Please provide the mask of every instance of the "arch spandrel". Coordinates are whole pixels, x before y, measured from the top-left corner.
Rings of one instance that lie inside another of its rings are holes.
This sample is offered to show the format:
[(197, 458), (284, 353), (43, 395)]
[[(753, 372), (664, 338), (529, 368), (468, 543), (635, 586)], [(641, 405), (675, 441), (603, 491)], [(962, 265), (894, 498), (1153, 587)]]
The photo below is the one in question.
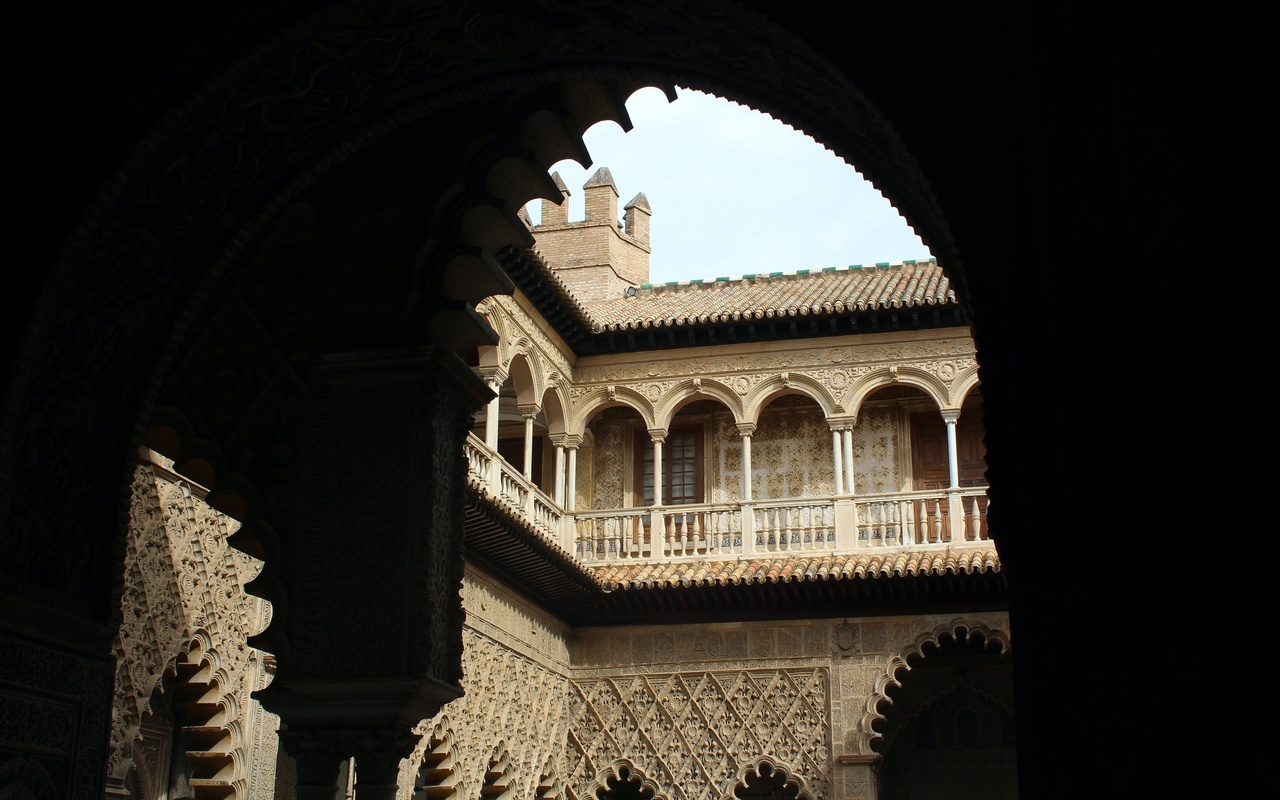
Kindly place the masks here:
[(960, 410), (970, 395), (974, 394), (981, 383), (978, 366), (975, 364), (970, 367), (958, 373), (951, 385), (951, 401), (947, 409)]

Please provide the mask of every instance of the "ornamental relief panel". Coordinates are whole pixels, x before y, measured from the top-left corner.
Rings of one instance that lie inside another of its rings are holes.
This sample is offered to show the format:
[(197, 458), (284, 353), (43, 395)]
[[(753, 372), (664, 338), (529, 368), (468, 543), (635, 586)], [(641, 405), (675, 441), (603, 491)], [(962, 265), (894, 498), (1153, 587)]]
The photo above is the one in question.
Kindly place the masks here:
[(578, 494), (582, 499), (591, 498), (590, 508), (598, 509), (621, 508), (625, 505), (626, 476), (630, 470), (631, 438), (632, 426), (625, 422), (597, 420), (591, 424), (595, 442), (593, 453), (592, 473), (594, 477), (594, 485), (590, 494)]
[(661, 673), (578, 680), (574, 685), (570, 703), (569, 749), (566, 758), (566, 782), (582, 797), (587, 797), (598, 772), (622, 757), (630, 760), (674, 800), (717, 800), (731, 790), (740, 765), (765, 753), (783, 762), (804, 779), (816, 798), (828, 798), (830, 782), (829, 671), (824, 667), (807, 668)]
[(856, 491), (861, 494), (899, 491), (902, 487), (901, 455), (905, 452), (901, 439), (901, 422), (898, 408), (872, 407), (866, 409), (859, 417), (852, 433), (854, 484)]
[(415, 776), (429, 743), (427, 733), (447, 715), (460, 758), (456, 797), (477, 797), (484, 785), (488, 759), (500, 742), (509, 754), (510, 800), (534, 800), (541, 771), (549, 762), (557, 773), (562, 775), (568, 734), (570, 680), (468, 626), (464, 630), (463, 679), (464, 696), (449, 703), (440, 714), (415, 726), (415, 733), (424, 734), (410, 756), (401, 763), (396, 800), (412, 800)]
[[(760, 380), (785, 372), (805, 375), (835, 388), (840, 381), (863, 375), (884, 364), (916, 367), (936, 375), (946, 383), (976, 363), (976, 349), (971, 339), (954, 337), (945, 339), (888, 343), (874, 343), (790, 351), (775, 351), (683, 357), (667, 361), (619, 362), (579, 366), (573, 373), (575, 386), (586, 388), (605, 384), (630, 385), (655, 383), (654, 378), (661, 376), (666, 384), (697, 377), (714, 379), (744, 395)], [(838, 372), (845, 375), (844, 379), (827, 377)], [(831, 370), (832, 364), (841, 365), (839, 369)]]
[(540, 660), (550, 666), (568, 664), (569, 658), (563, 626), (553, 623), (501, 589), (485, 576), (468, 567), (462, 584), (462, 601), (466, 616), (466, 625), (481, 633)]
[[(214, 681), (228, 707), (242, 709), (240, 719), (227, 721), (238, 765), (232, 781), (242, 797), (269, 797), (274, 793), (278, 718), (264, 711), (249, 695), (269, 684), (271, 672), (266, 654), (247, 646), (247, 638), (265, 629), (270, 620), (270, 604), (246, 593), (243, 586), (261, 570), (261, 563), (226, 543), (239, 524), (207, 505), (188, 484), (153, 464), (141, 464), (135, 471), (122, 596), (122, 624), (113, 646), (117, 662), (108, 769), (108, 783), (125, 779), (143, 721), (156, 701), (156, 719), (166, 718), (169, 698), (158, 693), (166, 670), (198, 635), (215, 655), (218, 671)], [(153, 745), (143, 741), (142, 752)]]

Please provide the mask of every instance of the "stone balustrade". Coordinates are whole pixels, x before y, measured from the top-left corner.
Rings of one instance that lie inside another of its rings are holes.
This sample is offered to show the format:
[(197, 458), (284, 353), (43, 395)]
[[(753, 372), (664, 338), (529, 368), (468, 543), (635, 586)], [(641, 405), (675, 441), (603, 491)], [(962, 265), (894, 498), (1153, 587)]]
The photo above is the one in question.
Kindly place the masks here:
[(985, 487), (915, 491), (847, 497), (794, 498), (656, 507), (566, 511), (472, 434), (465, 445), (471, 484), (501, 499), (552, 541), (557, 542), (585, 562), (705, 557), (732, 558), (742, 556), (860, 549), (953, 547), (986, 540), (987, 495)]

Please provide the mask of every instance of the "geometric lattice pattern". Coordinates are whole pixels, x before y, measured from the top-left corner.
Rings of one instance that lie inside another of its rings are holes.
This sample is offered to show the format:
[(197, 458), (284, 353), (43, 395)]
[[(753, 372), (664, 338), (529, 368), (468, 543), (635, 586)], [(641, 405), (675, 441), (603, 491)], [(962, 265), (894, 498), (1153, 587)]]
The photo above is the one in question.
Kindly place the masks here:
[(589, 797), (597, 774), (619, 758), (627, 758), (650, 779), (666, 790), (671, 800), (717, 800), (731, 790), (741, 764), (765, 754), (790, 767), (792, 774), (803, 775), (815, 798), (828, 797), (830, 752), (828, 718), (828, 670), (821, 668), (635, 675), (575, 682), (570, 708), (569, 752), (566, 756), (566, 781), (580, 797)]

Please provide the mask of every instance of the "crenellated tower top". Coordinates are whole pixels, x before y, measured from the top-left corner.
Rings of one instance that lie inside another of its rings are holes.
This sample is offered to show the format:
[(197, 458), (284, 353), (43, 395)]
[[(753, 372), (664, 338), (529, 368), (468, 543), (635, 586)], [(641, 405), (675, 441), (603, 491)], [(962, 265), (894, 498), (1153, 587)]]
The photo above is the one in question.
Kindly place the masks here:
[(557, 172), (551, 176), (565, 198), (561, 204), (541, 201), (541, 223), (531, 226), (536, 248), (545, 261), (568, 285), (578, 299), (587, 305), (622, 297), (627, 288), (649, 283), (650, 229), (651, 208), (646, 196), (640, 192), (624, 206), (623, 221), (618, 220), (618, 191), (608, 167), (600, 167), (584, 184), (585, 213), (583, 221), (569, 221), (567, 197), (570, 193)]

